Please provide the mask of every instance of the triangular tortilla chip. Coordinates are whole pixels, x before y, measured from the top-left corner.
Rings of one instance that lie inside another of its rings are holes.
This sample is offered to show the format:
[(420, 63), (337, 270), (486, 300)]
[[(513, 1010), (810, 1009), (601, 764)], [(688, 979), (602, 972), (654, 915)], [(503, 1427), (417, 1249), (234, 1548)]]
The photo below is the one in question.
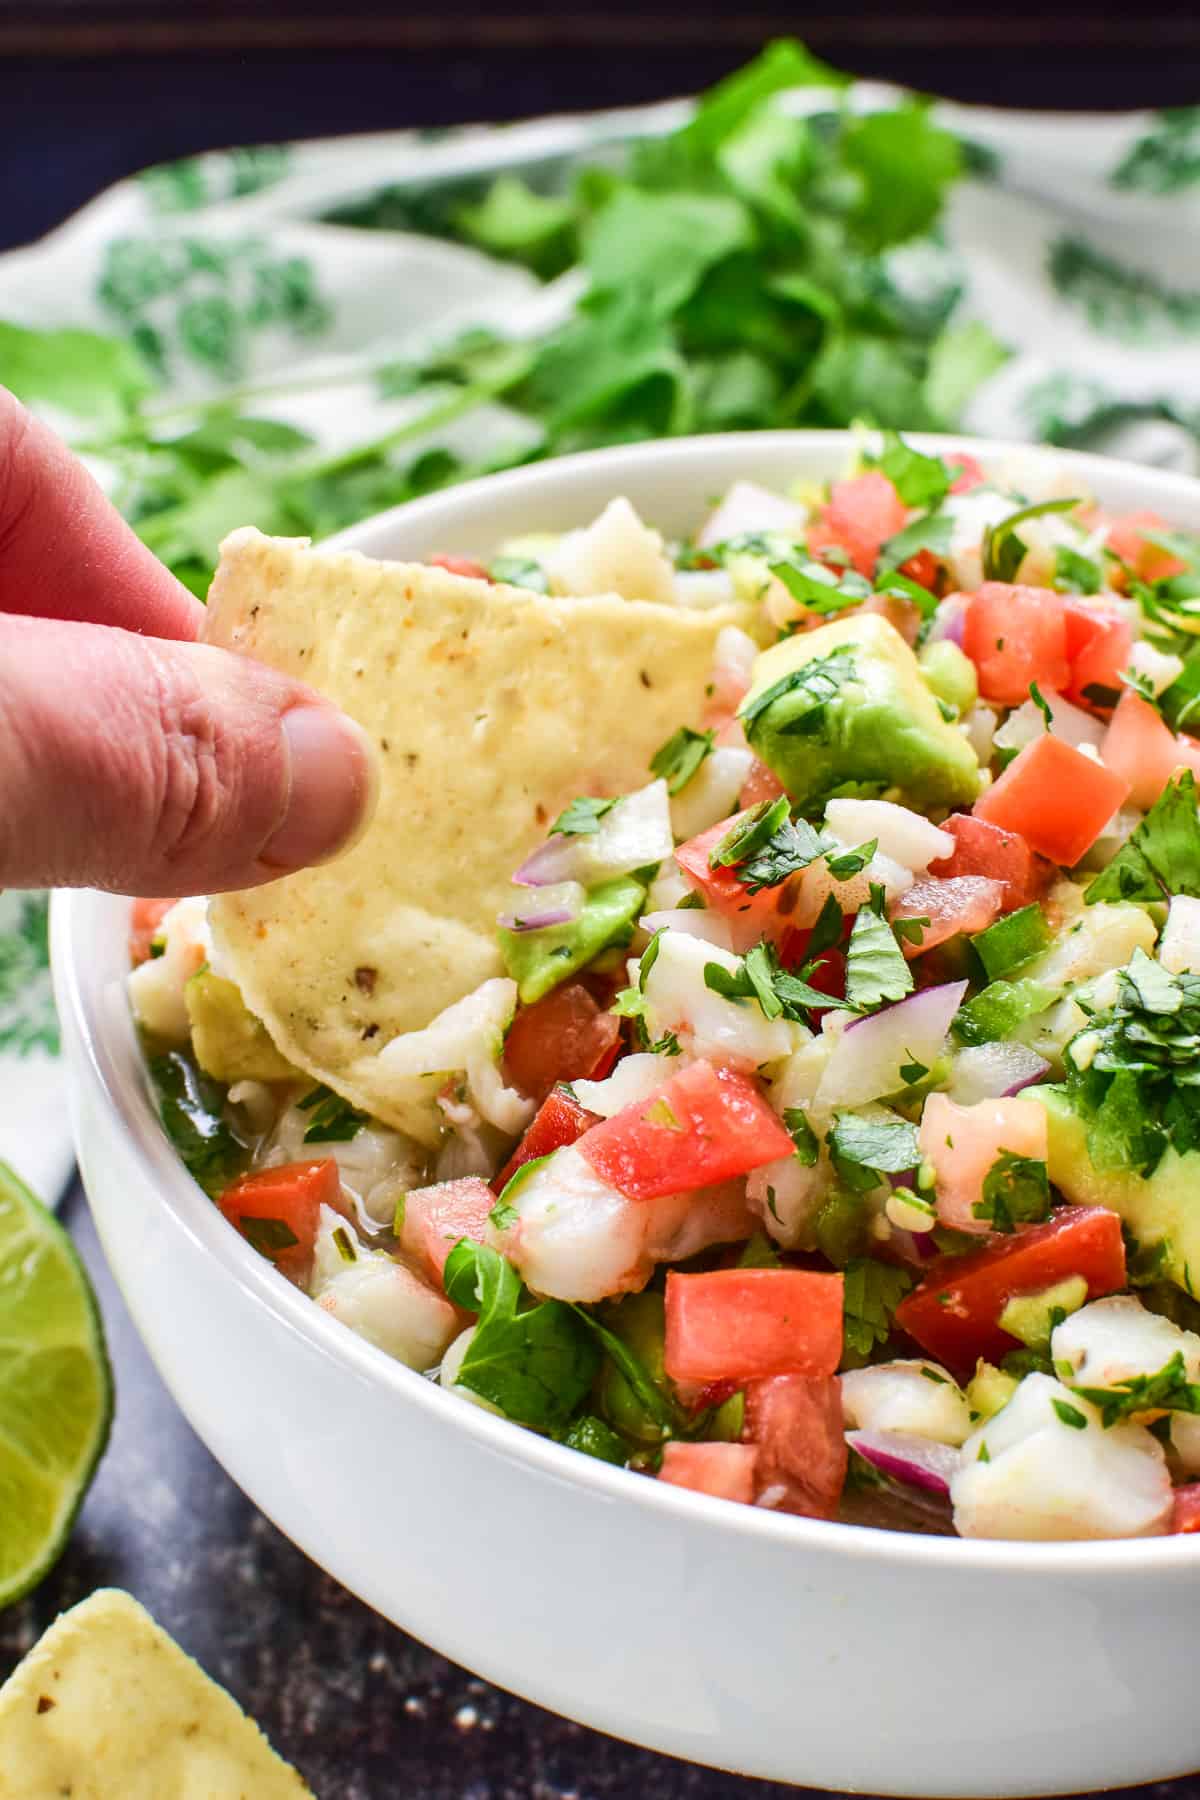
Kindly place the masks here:
[(206, 641), (255, 657), (311, 684), (359, 721), (379, 748), (382, 770), (378, 809), (366, 834), (339, 860), (251, 891), (218, 896), (209, 909), (220, 972), (233, 979), (286, 1058), (375, 1116), (432, 1143), (438, 1135), (430, 1083), (387, 1076), (378, 1054), (397, 1035), (419, 1029), (501, 969), (494, 924), (511, 897), (511, 875), (575, 795), (620, 793), (646, 784), (650, 757), (681, 724), (700, 725), (710, 690), (717, 636), (733, 612), (697, 613), (611, 596), (566, 601), (457, 576), (435, 566), (375, 562), (354, 553), (324, 552), (243, 529), (227, 538), (208, 601)]
[(68, 1795), (79, 1800), (313, 1800), (309, 1786), (272, 1749), (259, 1729), (126, 1592), (102, 1589), (57, 1619), (0, 1690), (0, 1793), (8, 1800), (50, 1800), (51, 1796)]

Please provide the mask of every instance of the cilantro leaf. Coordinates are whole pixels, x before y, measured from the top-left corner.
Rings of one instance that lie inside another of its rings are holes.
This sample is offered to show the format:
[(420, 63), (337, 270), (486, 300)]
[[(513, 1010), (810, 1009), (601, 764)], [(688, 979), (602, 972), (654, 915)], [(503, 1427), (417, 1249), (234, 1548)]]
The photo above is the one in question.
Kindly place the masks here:
[(1052, 1400), (1052, 1407), (1060, 1421), (1070, 1428), (1079, 1430), (1086, 1429), (1088, 1421), (1086, 1416), (1077, 1408), (1055, 1396)]
[(1177, 893), (1200, 898), (1200, 826), (1194, 773), (1186, 769), (1167, 787), (1104, 871), (1091, 882), (1084, 894), (1085, 902), (1110, 901), (1159, 902)]
[(838, 1111), (830, 1129), (827, 1142), (838, 1176), (854, 1188), (869, 1189), (880, 1185), (886, 1175), (916, 1169), (921, 1161), (916, 1126), (894, 1114), (865, 1115), (847, 1111)]
[(715, 730), (698, 732), (684, 725), (656, 751), (649, 764), (650, 772), (656, 777), (666, 779), (669, 793), (674, 795), (687, 785), (713, 750), (715, 738)]
[(1065, 545), (1058, 545), (1055, 551), (1055, 569), (1053, 584), (1057, 591), (1082, 595), (1093, 595), (1099, 593), (1103, 585), (1102, 572), (1098, 562)]
[(819, 858), (825, 851), (824, 840), (811, 824), (802, 819), (792, 820), (786, 817), (777, 830), (752, 856), (737, 867), (737, 877), (751, 895), (778, 885)]
[(342, 1097), (321, 1084), (296, 1102), (299, 1110), (311, 1113), (303, 1135), (303, 1143), (348, 1141), (355, 1137), (369, 1115), (356, 1109)]
[(862, 845), (848, 850), (828, 853), (826, 859), (830, 874), (837, 881), (846, 881), (861, 873), (870, 863), (874, 857), (878, 848), (878, 839), (874, 839)]
[(974, 1216), (990, 1224), (995, 1231), (1011, 1235), (1017, 1224), (1041, 1222), (1050, 1214), (1050, 1192), (1045, 1162), (1002, 1150), (984, 1178), (981, 1199), (973, 1205)]
[(881, 546), (875, 584), (891, 579), (904, 562), (926, 549), (939, 559), (949, 555), (953, 532), (953, 520), (949, 514), (933, 511), (917, 516)]
[(765, 940), (743, 956), (735, 972), (713, 962), (704, 965), (705, 986), (729, 1000), (753, 999), (757, 1001), (766, 1018), (773, 1020), (782, 1016), (794, 1021), (807, 1022), (808, 1013), (814, 1009), (847, 1008), (848, 1003), (812, 987), (804, 977), (793, 975), (781, 967), (775, 947)]
[(298, 1245), (300, 1240), (284, 1220), (256, 1215), (240, 1215), (237, 1221), (238, 1229), (257, 1251), (269, 1260), (275, 1261), (281, 1253)]
[(856, 915), (847, 950), (846, 977), (846, 995), (848, 1003), (857, 1011), (870, 1011), (883, 1004), (900, 1000), (914, 989), (914, 979), (891, 925), (872, 908), (865, 907)]
[(884, 433), (884, 450), (872, 463), (892, 482), (904, 504), (909, 507), (931, 509), (938, 507), (950, 489), (952, 477), (951, 472), (941, 458), (918, 451), (906, 442), (898, 432), (888, 431)]
[(844, 1349), (843, 1366), (855, 1366), (855, 1360), (868, 1357), (876, 1345), (885, 1343), (890, 1335), (895, 1310), (914, 1284), (914, 1277), (906, 1270), (868, 1258), (854, 1258), (844, 1268)]
[(1192, 1414), (1200, 1414), (1200, 1384), (1188, 1381), (1183, 1351), (1176, 1351), (1163, 1368), (1153, 1374), (1136, 1376), (1117, 1381), (1108, 1388), (1086, 1387), (1072, 1383), (1075, 1392), (1100, 1410), (1103, 1428), (1109, 1429), (1138, 1413), (1153, 1410), (1177, 1411)]
[(1026, 554), (1028, 546), (1017, 534), (1016, 527), (1028, 520), (1049, 514), (1069, 512), (1084, 503), (1079, 497), (1047, 500), (1022, 507), (986, 530), (983, 541), (983, 572), (985, 580), (1013, 581)]
[(479, 1316), (476, 1329), (458, 1372), (457, 1383), (493, 1403), (512, 1420), (549, 1433), (564, 1428), (593, 1383), (601, 1356), (577, 1310), (562, 1301), (550, 1300), (521, 1308), (524, 1295), (519, 1276), (507, 1259), (485, 1246), (463, 1238), (452, 1248), (444, 1269), (444, 1288), (452, 1303)]
[(777, 700), (796, 697), (801, 703), (778, 729), (785, 735), (817, 735), (821, 730), (826, 706), (837, 697), (843, 685), (854, 679), (856, 661), (853, 646), (840, 646), (827, 655), (816, 657), (785, 675), (742, 704), (739, 715), (748, 740), (753, 744), (763, 727), (764, 714)]
[(796, 1107), (783, 1109), (782, 1121), (794, 1144), (796, 1158), (803, 1168), (815, 1166), (819, 1155), (819, 1142), (803, 1108)]
[(551, 825), (549, 834), (576, 835), (591, 835), (599, 830), (600, 821), (616, 804), (616, 798), (599, 798), (584, 796), (572, 800)]
[(846, 571), (839, 577), (825, 565), (776, 559), (769, 564), (771, 574), (779, 579), (797, 601), (809, 611), (822, 615), (835, 614), (861, 604), (872, 592), (871, 584), (852, 571)]
[(225, 1118), (226, 1088), (198, 1068), (189, 1056), (175, 1050), (149, 1057), (148, 1070), (156, 1092), (160, 1117), (166, 1132), (184, 1164), (202, 1188), (212, 1196), (222, 1191), (244, 1167), (249, 1155)]

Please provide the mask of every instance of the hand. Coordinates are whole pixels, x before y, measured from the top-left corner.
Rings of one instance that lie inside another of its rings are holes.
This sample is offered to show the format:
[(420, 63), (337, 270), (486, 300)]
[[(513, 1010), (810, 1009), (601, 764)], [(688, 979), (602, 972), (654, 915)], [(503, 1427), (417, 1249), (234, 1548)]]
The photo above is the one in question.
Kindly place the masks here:
[(370, 802), (371, 746), (355, 724), (303, 685), (248, 660), (196, 642), (204, 609), (141, 544), (65, 446), (0, 388), (0, 886), (85, 885), (132, 893), (184, 895), (254, 885), (329, 856), (356, 831)]

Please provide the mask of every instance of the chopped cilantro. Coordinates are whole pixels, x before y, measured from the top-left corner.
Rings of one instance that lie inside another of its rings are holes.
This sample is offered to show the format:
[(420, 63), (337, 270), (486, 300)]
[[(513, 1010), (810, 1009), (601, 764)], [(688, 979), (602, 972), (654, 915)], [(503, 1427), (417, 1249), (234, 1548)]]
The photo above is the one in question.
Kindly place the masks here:
[(737, 868), (737, 877), (751, 895), (779, 885), (793, 874), (809, 865), (825, 853), (825, 844), (821, 834), (804, 819), (792, 820), (785, 815), (779, 827), (761, 847)]
[(813, 1167), (818, 1160), (819, 1150), (818, 1140), (803, 1108), (784, 1108), (781, 1121), (794, 1142), (796, 1159), (803, 1167)]
[(1089, 596), (1099, 593), (1103, 585), (1102, 571), (1098, 562), (1067, 546), (1058, 545), (1055, 551), (1055, 571), (1053, 579), (1054, 588), (1059, 591)]
[(883, 1004), (900, 1000), (914, 989), (914, 979), (891, 925), (871, 907), (863, 907), (856, 916), (848, 945), (846, 969), (846, 998), (851, 1007), (858, 1011), (870, 1011)]
[(834, 614), (861, 604), (872, 592), (871, 584), (852, 571), (844, 572), (839, 580), (825, 565), (777, 558), (769, 563), (770, 573), (782, 582), (794, 599), (809, 611), (822, 615)]
[(906, 1270), (868, 1258), (853, 1258), (844, 1267), (844, 1360), (868, 1357), (876, 1344), (885, 1343), (890, 1334), (895, 1310), (913, 1285), (913, 1278)]
[(543, 567), (536, 561), (528, 557), (502, 555), (493, 560), (488, 571), (490, 579), (494, 582), (524, 588), (544, 595), (549, 593), (549, 580)]
[(1087, 1418), (1079, 1409), (1056, 1397), (1052, 1399), (1052, 1408), (1061, 1422), (1072, 1429), (1081, 1430), (1087, 1428)]
[(838, 1111), (828, 1134), (828, 1145), (837, 1175), (848, 1186), (858, 1191), (867, 1191), (880, 1185), (886, 1175), (916, 1169), (921, 1161), (916, 1126), (894, 1114), (861, 1115), (850, 1111)]
[(843, 851), (837, 851), (827, 855), (827, 865), (834, 880), (839, 882), (851, 880), (865, 869), (873, 859), (878, 848), (878, 840), (874, 839), (855, 848)]
[(1154, 1410), (1176, 1411), (1192, 1414), (1200, 1413), (1200, 1384), (1188, 1381), (1183, 1353), (1178, 1350), (1156, 1374), (1131, 1377), (1116, 1382), (1109, 1388), (1076, 1387), (1076, 1392), (1100, 1410), (1102, 1424), (1106, 1429), (1125, 1421), (1137, 1413)]
[(238, 1219), (239, 1229), (250, 1244), (262, 1255), (275, 1261), (281, 1253), (297, 1246), (300, 1240), (287, 1223), (281, 1219), (256, 1216), (240, 1215)]
[(600, 798), (584, 796), (572, 800), (551, 825), (549, 834), (576, 835), (589, 835), (598, 832), (600, 821), (616, 804), (616, 798)]
[(925, 931), (931, 927), (932, 920), (927, 915), (918, 917), (898, 917), (892, 920), (893, 929), (898, 940), (912, 944), (918, 947), (922, 944)]
[(666, 779), (669, 793), (674, 795), (687, 785), (713, 750), (716, 731), (710, 730), (698, 732), (684, 725), (662, 745), (652, 758), (649, 767), (655, 777)]
[(974, 1216), (989, 1223), (994, 1231), (1011, 1234), (1018, 1224), (1040, 1222), (1050, 1214), (1050, 1192), (1045, 1162), (1003, 1150), (984, 1177), (981, 1199), (973, 1207)]
[(731, 971), (713, 961), (705, 965), (704, 976), (706, 987), (730, 1000), (757, 999), (765, 1018), (774, 1019), (782, 1017), (805, 1023), (811, 1009), (847, 1008), (849, 1003), (822, 992), (809, 984), (805, 974), (811, 973), (812, 965), (807, 963), (799, 976), (783, 969), (774, 946), (764, 941), (743, 956), (736, 971)]
[(348, 1141), (354, 1138), (368, 1118), (367, 1114), (354, 1108), (345, 1099), (322, 1084), (312, 1090), (296, 1103), (299, 1109), (311, 1114), (303, 1136), (303, 1143)]
[(1100, 901), (1158, 902), (1178, 893), (1200, 898), (1200, 826), (1194, 773), (1186, 769), (1167, 786), (1108, 866), (1089, 885), (1083, 897), (1088, 904)]
[(953, 533), (953, 521), (949, 514), (932, 511), (921, 515), (910, 522), (882, 545), (876, 577), (877, 584), (887, 578), (891, 578), (902, 565), (920, 552), (927, 550), (940, 560), (949, 554)]
[(1053, 727), (1053, 712), (1049, 703), (1042, 694), (1036, 681), (1030, 683), (1030, 697), (1034, 704), (1042, 715), (1045, 731), (1050, 732)]
[(714, 868), (733, 866), (744, 863), (766, 847), (782, 826), (788, 822), (790, 808), (786, 795), (782, 795), (760, 802), (749, 810), (716, 844), (709, 855), (709, 867)]
[(867, 459), (892, 482), (905, 506), (930, 508), (939, 505), (949, 491), (953, 473), (940, 457), (923, 453), (913, 448), (896, 432), (887, 430), (884, 434), (884, 448), (879, 457)]
[(1016, 527), (1028, 520), (1050, 514), (1069, 512), (1083, 503), (1079, 497), (1043, 501), (1020, 508), (987, 530), (983, 540), (983, 579), (1013, 582), (1029, 546), (1017, 535)]
[(826, 706), (838, 696), (842, 687), (855, 678), (856, 661), (854, 647), (842, 645), (825, 656), (816, 657), (785, 675), (743, 703), (739, 715), (748, 740), (753, 744), (762, 728), (764, 715), (775, 702), (784, 697), (798, 696), (803, 704), (780, 729), (781, 734), (815, 736), (822, 731)]

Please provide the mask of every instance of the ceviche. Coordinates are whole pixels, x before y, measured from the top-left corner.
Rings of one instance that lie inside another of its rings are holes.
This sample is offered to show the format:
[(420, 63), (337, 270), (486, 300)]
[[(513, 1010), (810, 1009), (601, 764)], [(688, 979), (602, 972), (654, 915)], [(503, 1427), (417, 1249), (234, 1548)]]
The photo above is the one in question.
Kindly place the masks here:
[(340, 861), (240, 895), (135, 902), (130, 986), (164, 1123), (188, 1167), (249, 1244), (336, 1320), (455, 1395), (592, 1456), (701, 1493), (800, 1515), (1007, 1539), (1120, 1538), (1200, 1529), (1200, 736), (1200, 539), (1147, 514), (1111, 517), (1070, 471), (928, 454), (888, 433), (829, 486), (739, 483), (698, 509), (693, 537), (669, 542), (621, 496), (588, 525), (421, 564), (383, 564), (243, 531), (227, 541), (209, 602), (208, 638), (302, 675), (357, 717), (380, 751), (380, 806), (364, 838)]

